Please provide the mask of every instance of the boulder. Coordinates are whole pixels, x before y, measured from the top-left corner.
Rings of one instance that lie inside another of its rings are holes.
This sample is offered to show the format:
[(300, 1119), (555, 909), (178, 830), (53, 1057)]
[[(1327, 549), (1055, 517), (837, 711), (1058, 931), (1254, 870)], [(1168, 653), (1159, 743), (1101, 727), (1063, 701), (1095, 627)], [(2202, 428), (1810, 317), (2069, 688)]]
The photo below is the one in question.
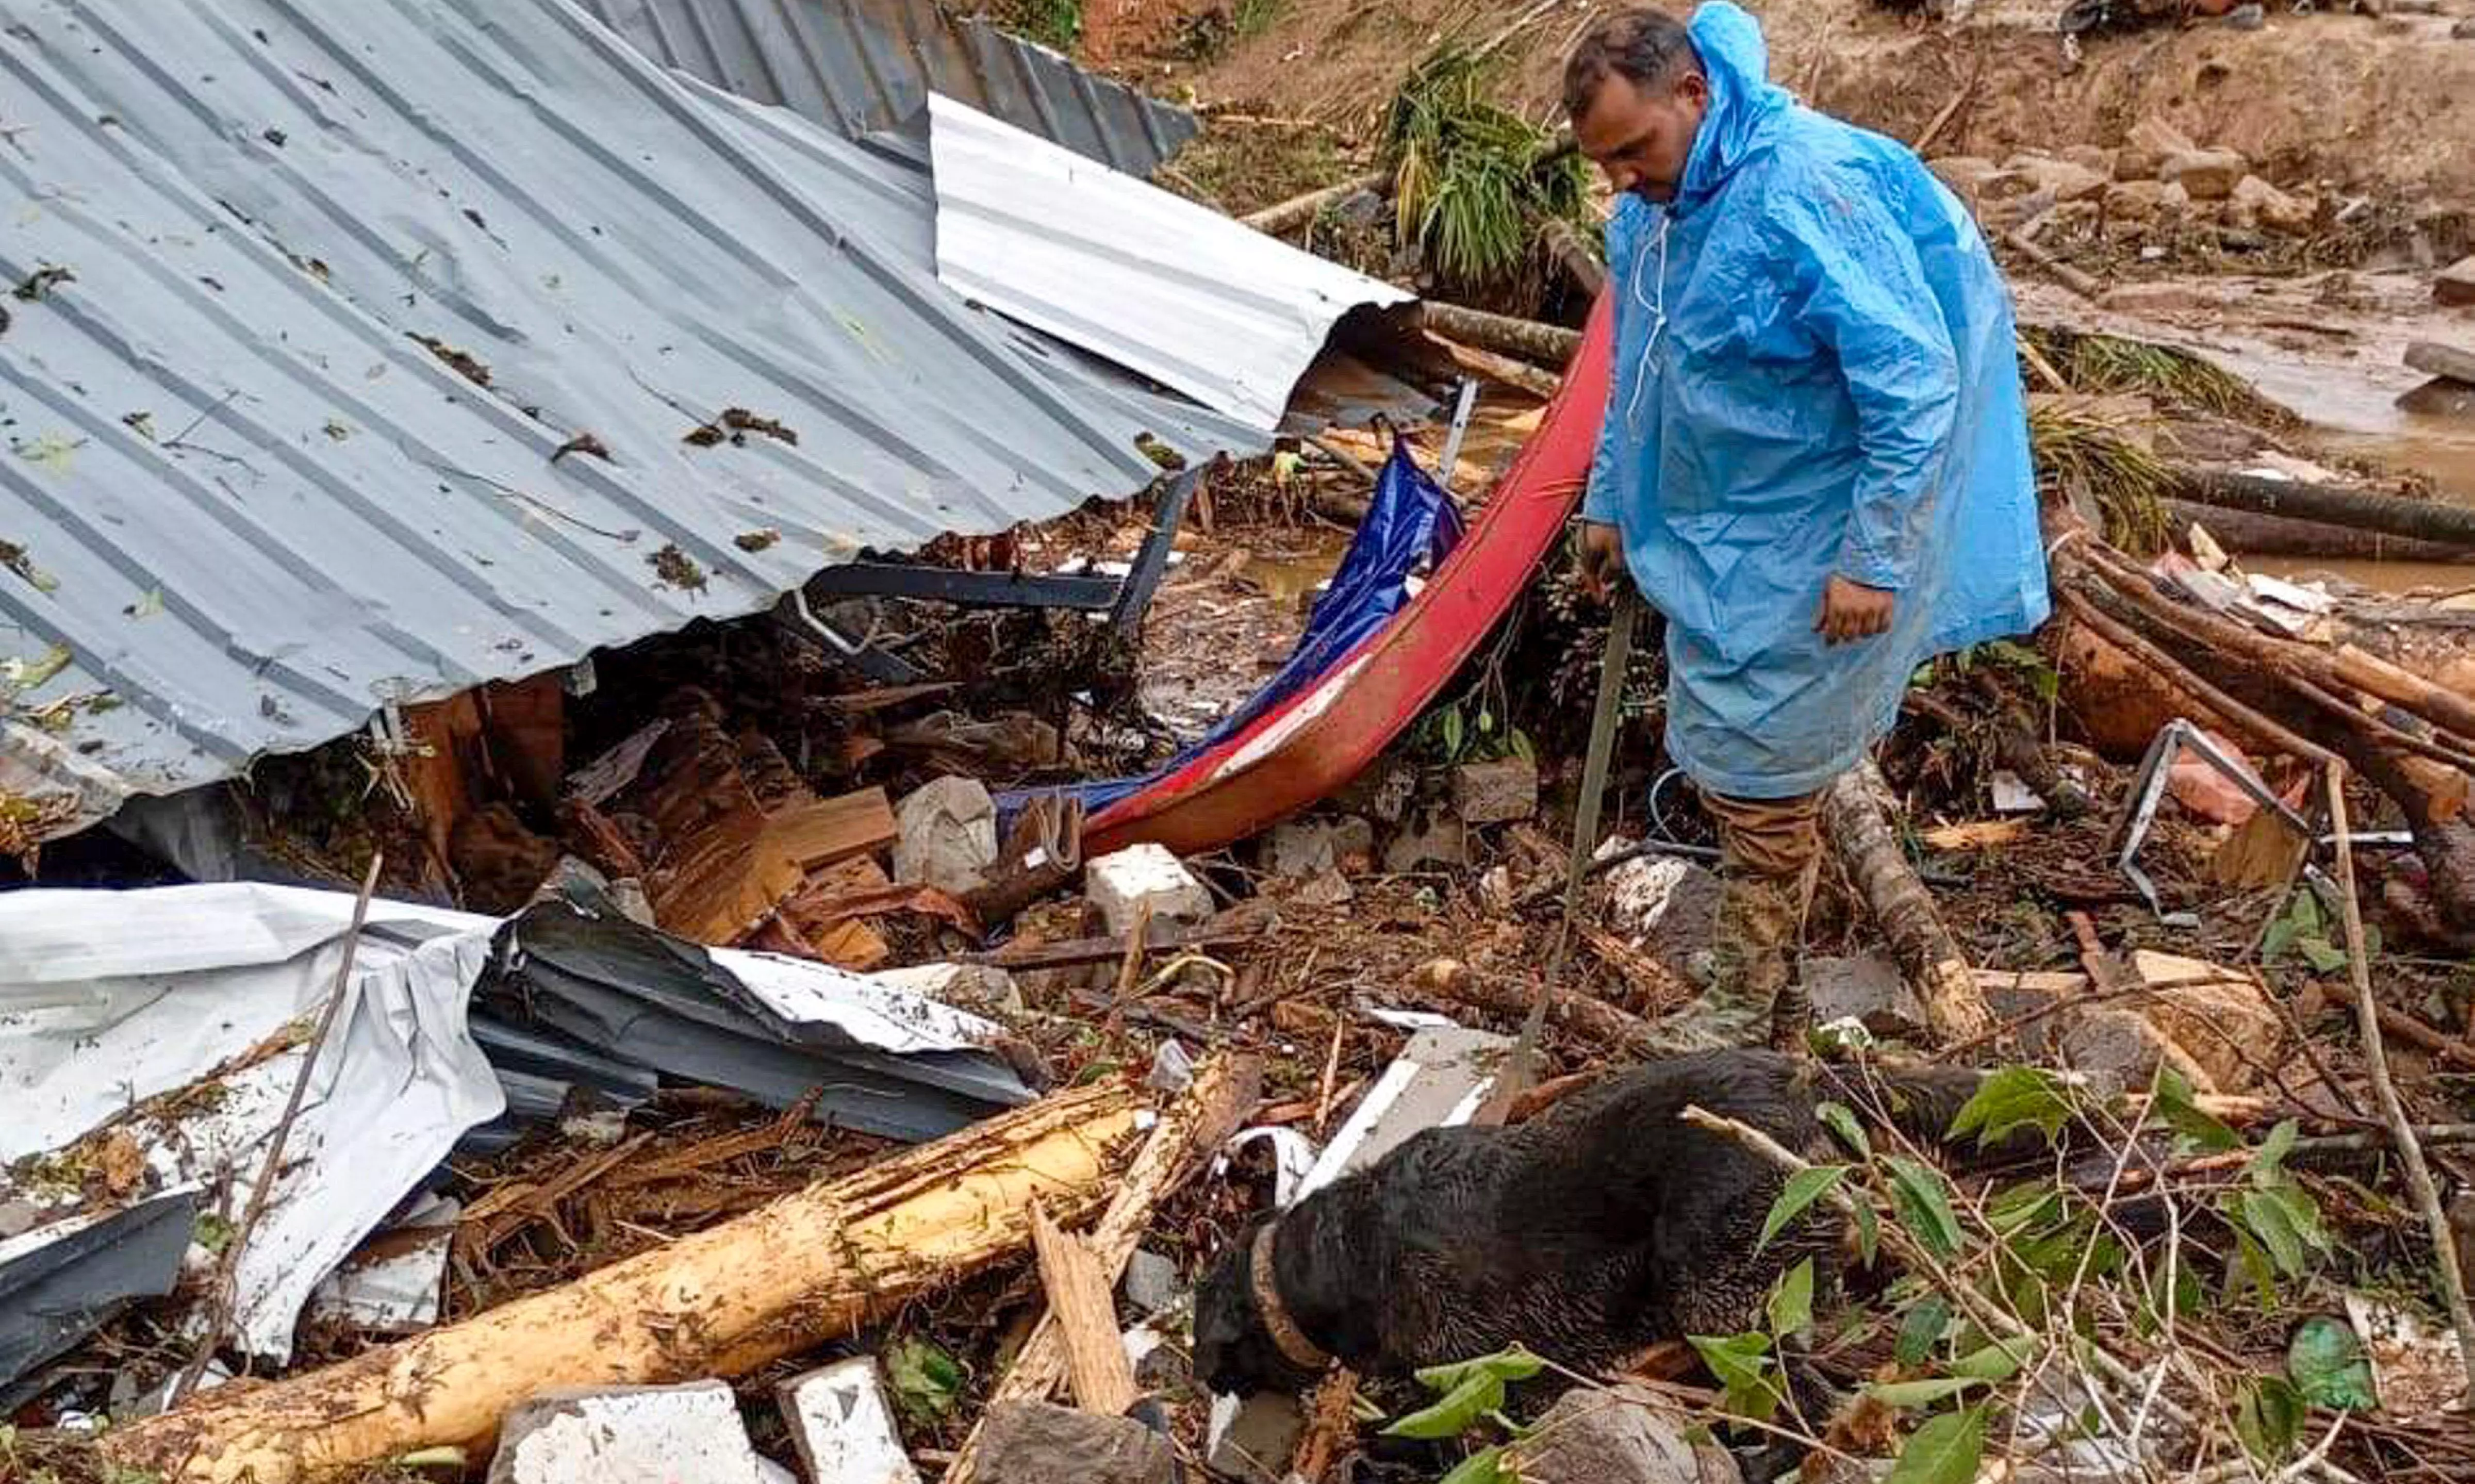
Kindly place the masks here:
[(2112, 181), (2111, 174), (2069, 159), (2023, 156), (2014, 158), (2004, 166), (2005, 173), (2022, 176), (2033, 182), (2034, 188), (2049, 192), (2055, 201), (2065, 203), (2092, 199), (2101, 195)]
[(2156, 179), (2168, 157), (2198, 150), (2199, 146), (2181, 131), (2161, 119), (2149, 118), (2139, 121), (2130, 131), (2124, 147), (2116, 154), (2115, 174), (2119, 180)]
[(2245, 175), (2237, 184), (2229, 200), (2229, 220), (2233, 225), (2298, 235), (2311, 230), (2317, 218), (2317, 202), (2287, 193), (2254, 175)]
[(1468, 864), (1467, 828), (1459, 816), (1447, 811), (1432, 808), (1421, 812), (1399, 829), (1385, 850), (1383, 866), (1388, 874), (1406, 874), (1431, 863), (1455, 869)]
[(1517, 756), (1488, 762), (1460, 764), (1451, 771), (1451, 794), (1453, 809), (1466, 826), (1481, 827), (1530, 818), (1536, 813), (1539, 790), (1538, 771), (1533, 762)]
[(2133, 954), (2132, 971), (2152, 990), (2145, 1004), (2146, 1019), (2196, 1062), (2218, 1090), (2230, 1093), (2245, 1091), (2261, 1081), (2262, 1069), (2277, 1067), (2287, 1055), (2288, 1027), (2260, 980), (2249, 971), (2215, 965), (2204, 961), (2144, 950)]
[(2152, 180), (2118, 182), (2110, 187), (2103, 198), (2103, 210), (2110, 221), (2144, 225), (2156, 220), (2163, 210), (2164, 199), (2169, 187)]
[(2076, 144), (2065, 148), (2061, 153), (2062, 158), (2083, 168), (2097, 172), (2111, 178), (2116, 176), (2120, 151), (2089, 144)]
[(2243, 156), (2232, 150), (2204, 149), (2174, 152), (2167, 157), (2159, 170), (2159, 179), (2170, 184), (2181, 184), (2193, 200), (2219, 201), (2229, 198), (2249, 169)]
[(1930, 1026), (1922, 999), (1892, 963), (1875, 956), (1855, 958), (1806, 958), (1801, 967), (1801, 978), (1812, 1006), (1814, 1024), (1823, 1026), (1852, 1017), (1878, 1039), (1912, 1038)]
[(2445, 306), (2475, 306), (2475, 255), (2471, 255), (2439, 272), (2434, 282), (2435, 301)]
[(986, 1413), (976, 1473), (993, 1484), (1172, 1484), (1177, 1472), (1169, 1439), (1132, 1418), (1115, 1418), (1042, 1402), (999, 1401)]
[(986, 787), (976, 780), (951, 775), (938, 778), (904, 797), (895, 808), (898, 836), (893, 851), (894, 879), (907, 883), (921, 883), (958, 895), (981, 886), (984, 872), (996, 863), (998, 852), (994, 804)]
[(1538, 1420), (1529, 1438), (1511, 1449), (1518, 1476), (1528, 1484), (1740, 1484), (1743, 1475), (1733, 1456), (1713, 1445), (1689, 1443), (1686, 1436), (1696, 1428), (1695, 1419), (1649, 1392), (1620, 1387), (1607, 1393), (1584, 1388), (1569, 1392)]

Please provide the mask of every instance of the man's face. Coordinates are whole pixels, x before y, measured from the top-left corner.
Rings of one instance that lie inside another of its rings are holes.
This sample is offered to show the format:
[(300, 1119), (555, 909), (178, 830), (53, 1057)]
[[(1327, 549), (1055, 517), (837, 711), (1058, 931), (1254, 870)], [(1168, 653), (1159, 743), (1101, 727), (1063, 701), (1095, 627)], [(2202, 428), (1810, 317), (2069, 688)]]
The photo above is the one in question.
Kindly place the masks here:
[(1605, 171), (1613, 188), (1662, 205), (1673, 201), (1682, 179), (1690, 151), (1709, 100), (1707, 80), (1697, 72), (1684, 72), (1670, 86), (1645, 89), (1625, 75), (1610, 72), (1600, 83), (1587, 107), (1573, 121), (1578, 148)]

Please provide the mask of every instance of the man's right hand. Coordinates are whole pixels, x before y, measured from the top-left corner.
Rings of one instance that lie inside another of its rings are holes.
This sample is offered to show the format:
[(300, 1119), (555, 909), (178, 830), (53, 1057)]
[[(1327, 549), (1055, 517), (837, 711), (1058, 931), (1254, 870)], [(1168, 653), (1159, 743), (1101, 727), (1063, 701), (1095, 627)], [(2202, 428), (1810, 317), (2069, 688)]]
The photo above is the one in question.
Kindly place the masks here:
[(1614, 523), (1584, 520), (1580, 525), (1577, 553), (1580, 580), (1583, 592), (1595, 601), (1604, 603), (1609, 600), (1613, 583), (1627, 577), (1623, 542), (1619, 527)]

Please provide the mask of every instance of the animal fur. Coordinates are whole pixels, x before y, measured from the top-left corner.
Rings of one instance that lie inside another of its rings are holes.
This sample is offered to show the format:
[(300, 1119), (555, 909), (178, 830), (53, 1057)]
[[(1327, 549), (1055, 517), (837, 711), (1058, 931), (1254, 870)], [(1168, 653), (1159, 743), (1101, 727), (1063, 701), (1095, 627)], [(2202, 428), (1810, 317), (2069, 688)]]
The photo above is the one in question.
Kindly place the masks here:
[[(1831, 1156), (1815, 1109), (1825, 1098), (1859, 1104), (1838, 1073), (1797, 1058), (1748, 1048), (1660, 1059), (1611, 1078), (1516, 1128), (1429, 1129), (1368, 1168), (1317, 1192), (1282, 1216), (1273, 1236), (1272, 1287), (1306, 1338), (1360, 1374), (1393, 1374), (1494, 1351), (1516, 1342), (1580, 1370), (1604, 1370), (1658, 1341), (1756, 1328), (1772, 1283), (1803, 1256), (1833, 1269), (1838, 1227), (1812, 1212), (1756, 1252), (1758, 1234), (1783, 1182), (1778, 1169), (1736, 1140), (1679, 1121), (1688, 1105), (1745, 1123), (1815, 1158)], [(1302, 1388), (1314, 1377), (1283, 1356), (1266, 1329), (1247, 1269), (1253, 1228), (1208, 1273), (1197, 1295), (1196, 1374), (1218, 1393)], [(1894, 1123), (1935, 1141), (1979, 1083), (1974, 1072), (1919, 1067), (1882, 1076)]]

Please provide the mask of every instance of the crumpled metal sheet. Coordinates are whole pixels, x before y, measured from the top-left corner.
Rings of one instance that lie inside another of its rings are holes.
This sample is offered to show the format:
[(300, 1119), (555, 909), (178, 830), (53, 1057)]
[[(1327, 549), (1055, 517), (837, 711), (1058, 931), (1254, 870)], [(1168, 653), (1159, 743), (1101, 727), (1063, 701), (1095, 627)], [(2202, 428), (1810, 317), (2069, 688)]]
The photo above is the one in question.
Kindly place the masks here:
[[(1148, 487), (1161, 472), (1137, 442), (1145, 433), (1190, 459), (1263, 448), (1260, 432), (1152, 391), (969, 304), (935, 279), (923, 181), (789, 110), (761, 109), (657, 66), (569, 0), (368, 0), (316, 7), (273, 0), (0, 0), (0, 83), (10, 140), (0, 151), (0, 285), (27, 288), (0, 337), (0, 656), (49, 677), (11, 696), (0, 725), (0, 849), (75, 832), (137, 795), (177, 793), (354, 732), (380, 710), (568, 666), (599, 647), (766, 608), (811, 574), (864, 548), (909, 549), (944, 531), (992, 531)], [(780, 423), (791, 438), (742, 427), (704, 447), (685, 439), (733, 408)], [(561, 448), (589, 433), (610, 457)]]
[(13, 1405), (29, 1392), (24, 1380), (38, 1367), (78, 1343), (130, 1302), (169, 1294), (177, 1278), (196, 1216), (196, 1192), (183, 1189), (116, 1211), (85, 1217), (0, 1243), (0, 1409)]

